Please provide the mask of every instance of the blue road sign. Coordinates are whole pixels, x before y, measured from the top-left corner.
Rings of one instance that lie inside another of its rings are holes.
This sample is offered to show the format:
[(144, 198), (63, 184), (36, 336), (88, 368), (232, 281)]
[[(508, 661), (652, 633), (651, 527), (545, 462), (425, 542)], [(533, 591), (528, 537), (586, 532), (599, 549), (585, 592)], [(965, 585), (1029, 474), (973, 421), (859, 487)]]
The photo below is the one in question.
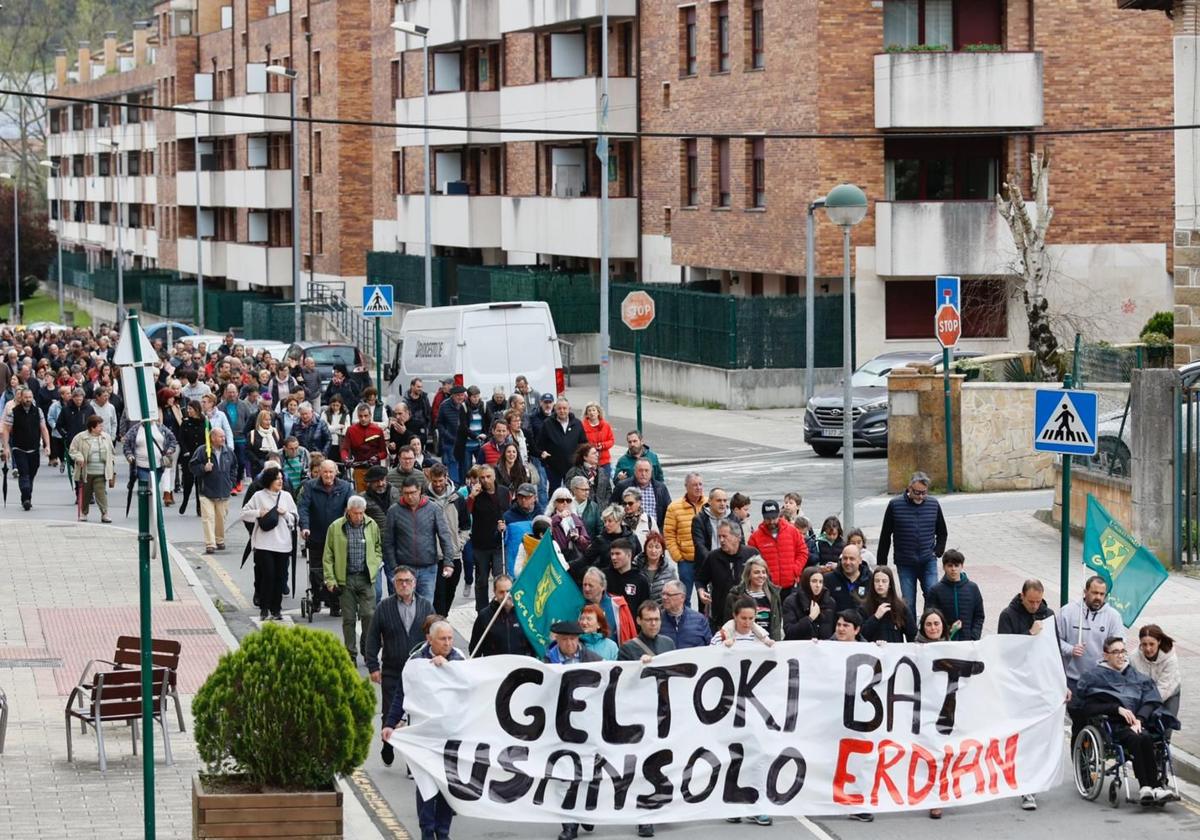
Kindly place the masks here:
[(363, 297), (362, 312), (364, 317), (371, 318), (391, 317), (394, 312), (394, 290), (392, 285), (366, 285), (363, 289)]
[(1096, 392), (1073, 390), (1037, 390), (1035, 403), (1034, 450), (1039, 451), (1078, 455), (1094, 455), (1097, 451), (1098, 398)]
[[(937, 276), (935, 280), (935, 296), (934, 309), (935, 313), (945, 303), (950, 302), (961, 314), (962, 310), (960, 296), (960, 278), (956, 276)], [(949, 301), (945, 294), (949, 291)]]

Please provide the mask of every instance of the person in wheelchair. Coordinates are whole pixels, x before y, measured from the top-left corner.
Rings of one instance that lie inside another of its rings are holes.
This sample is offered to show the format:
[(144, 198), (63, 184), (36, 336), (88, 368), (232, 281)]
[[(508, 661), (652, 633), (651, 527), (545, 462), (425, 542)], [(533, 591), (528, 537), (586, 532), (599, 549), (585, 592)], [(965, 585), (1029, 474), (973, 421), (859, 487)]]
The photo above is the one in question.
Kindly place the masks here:
[(1174, 795), (1164, 784), (1156, 745), (1167, 730), (1180, 728), (1178, 720), (1165, 708), (1155, 682), (1129, 665), (1124, 638), (1112, 635), (1103, 644), (1104, 659), (1082, 675), (1076, 686), (1068, 705), (1076, 730), (1081, 732), (1087, 723), (1101, 717), (1108, 722), (1113, 741), (1120, 745), (1132, 763), (1139, 788), (1139, 798), (1142, 805), (1165, 802)]

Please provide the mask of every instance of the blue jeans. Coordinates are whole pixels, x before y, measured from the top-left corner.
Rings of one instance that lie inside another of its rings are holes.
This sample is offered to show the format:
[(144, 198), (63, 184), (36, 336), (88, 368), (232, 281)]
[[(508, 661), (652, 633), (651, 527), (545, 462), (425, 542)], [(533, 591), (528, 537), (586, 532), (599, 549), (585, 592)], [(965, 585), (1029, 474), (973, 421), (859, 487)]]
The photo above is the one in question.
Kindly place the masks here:
[(916, 592), (918, 580), (921, 586), (923, 599), (927, 600), (929, 592), (938, 581), (938, 560), (932, 557), (920, 565), (897, 565), (901, 591), (906, 602), (911, 616), (915, 625), (918, 612), (916, 608)]
[(34, 449), (31, 453), (12, 446), (12, 456), (13, 466), (18, 472), (18, 485), (22, 504), (31, 502), (33, 482), (39, 468), (41, 454), (39, 449)]
[(539, 459), (534, 458), (531, 463), (537, 479), (536, 483), (538, 490), (538, 506), (540, 510), (544, 510), (547, 506), (549, 497), (547, 477), (544, 466)]
[(250, 474), (253, 479), (252, 473), (252, 469), (249, 458), (246, 440), (236, 441), (234, 443), (235, 461), (237, 465), (236, 477), (236, 483), (241, 483), (244, 477)]
[(454, 448), (452, 444), (448, 446), (441, 447), (441, 458), (453, 482), (457, 485), (461, 485), (463, 481), (461, 466), (454, 456)]
[(416, 796), (418, 817), (422, 838), (436, 838), (442, 840), (449, 837), (451, 822), (454, 812), (449, 804), (439, 792), (431, 799), (425, 801), (417, 791)]
[(677, 564), (679, 580), (685, 586), (685, 604), (690, 606), (694, 587), (695, 571), (695, 563), (683, 561)]
[(469, 540), (463, 545), (462, 554), (463, 579), (467, 585), (472, 585), (474, 581), (474, 558), (473, 547)]
[(436, 563), (427, 566), (414, 568), (416, 579), (416, 594), (432, 602), (434, 595), (438, 572), (438, 566)]

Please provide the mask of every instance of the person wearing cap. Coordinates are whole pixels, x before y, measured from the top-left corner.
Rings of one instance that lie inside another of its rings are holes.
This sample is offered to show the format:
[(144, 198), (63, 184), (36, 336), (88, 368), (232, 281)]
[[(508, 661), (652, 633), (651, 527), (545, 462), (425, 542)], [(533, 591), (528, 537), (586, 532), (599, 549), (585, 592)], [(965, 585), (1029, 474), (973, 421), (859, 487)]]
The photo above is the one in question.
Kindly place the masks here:
[(789, 522), (781, 517), (781, 505), (775, 500), (763, 501), (761, 509), (763, 520), (750, 537), (747, 544), (758, 550), (766, 562), (772, 582), (779, 587), (782, 600), (786, 600), (791, 593), (808, 561), (808, 549), (804, 536)]
[(537, 473), (539, 492), (538, 498), (539, 506), (544, 508), (548, 502), (550, 490), (547, 473), (537, 448), (537, 442), (544, 424), (553, 415), (554, 395), (549, 393), (544, 393), (539, 396), (533, 395), (526, 421), (527, 459), (533, 470)]
[(463, 483), (466, 467), (457, 458), (457, 443), (460, 425), (466, 424), (466, 408), (467, 390), (463, 386), (455, 385), (448, 390), (448, 397), (442, 400), (437, 415), (437, 428), (442, 461), (450, 472), (451, 479), (458, 484)]
[(599, 655), (583, 647), (579, 639), (584, 632), (577, 621), (559, 621), (551, 625), (552, 642), (546, 652), (545, 661), (550, 664), (577, 664), (603, 661)]
[(467, 397), (464, 405), (465, 411), (458, 425), (454, 456), (463, 470), (475, 464), (481, 462), (480, 450), (487, 437), (487, 428), (485, 424), (483, 404), (479, 387), (472, 384), (467, 390)]
[(512, 504), (508, 510), (504, 511), (504, 567), (511, 575), (526, 534), (533, 533), (533, 522), (538, 513), (538, 489), (528, 482), (517, 486), (516, 491), (512, 496)]
[(571, 468), (574, 455), (578, 448), (588, 442), (581, 423), (571, 411), (569, 402), (565, 397), (561, 397), (554, 403), (554, 415), (544, 421), (535, 445), (535, 451), (545, 467), (549, 492), (552, 492), (562, 485), (564, 477)]

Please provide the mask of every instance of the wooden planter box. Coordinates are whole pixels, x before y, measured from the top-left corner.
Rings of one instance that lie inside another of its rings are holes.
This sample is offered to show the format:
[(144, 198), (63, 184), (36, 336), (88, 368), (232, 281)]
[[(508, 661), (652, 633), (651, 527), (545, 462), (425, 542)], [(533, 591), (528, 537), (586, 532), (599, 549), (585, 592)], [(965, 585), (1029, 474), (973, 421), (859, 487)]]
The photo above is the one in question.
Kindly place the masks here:
[(207, 793), (199, 776), (193, 778), (192, 800), (193, 808), (193, 838), (295, 838), (299, 840), (343, 840), (343, 811), (341, 791), (293, 793)]

